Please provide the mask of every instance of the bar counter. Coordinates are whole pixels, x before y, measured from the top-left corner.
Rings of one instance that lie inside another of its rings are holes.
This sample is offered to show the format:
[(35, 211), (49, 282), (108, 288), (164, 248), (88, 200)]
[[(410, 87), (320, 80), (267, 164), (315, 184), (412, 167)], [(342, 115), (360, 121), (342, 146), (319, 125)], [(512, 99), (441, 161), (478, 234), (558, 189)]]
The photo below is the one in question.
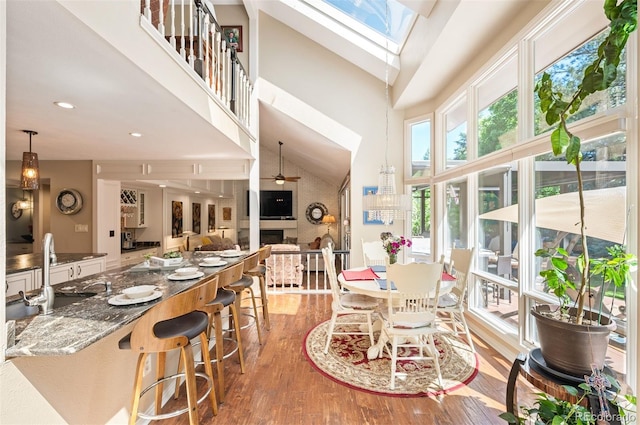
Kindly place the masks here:
[[(16, 344), (5, 351), (6, 358), (34, 356), (56, 356), (73, 354), (104, 338), (137, 319), (146, 311), (160, 301), (185, 290), (221, 270), (242, 260), (246, 253), (239, 257), (223, 258), (228, 264), (222, 267), (199, 267), (200, 260), (204, 257), (213, 255), (213, 252), (186, 252), (181, 267), (194, 266), (204, 273), (204, 276), (194, 279), (175, 281), (167, 279), (177, 267), (170, 269), (142, 271), (133, 271), (131, 266), (123, 267), (54, 286), (57, 293), (96, 292), (96, 295), (73, 304), (57, 308), (49, 315), (40, 314), (16, 321)], [(115, 306), (108, 304), (108, 299), (121, 293), (123, 289), (135, 285), (154, 285), (164, 294), (159, 299), (142, 304), (136, 304), (129, 306)], [(107, 295), (105, 289), (104, 281), (111, 281), (112, 293)], [(89, 287), (93, 283), (99, 283)]]

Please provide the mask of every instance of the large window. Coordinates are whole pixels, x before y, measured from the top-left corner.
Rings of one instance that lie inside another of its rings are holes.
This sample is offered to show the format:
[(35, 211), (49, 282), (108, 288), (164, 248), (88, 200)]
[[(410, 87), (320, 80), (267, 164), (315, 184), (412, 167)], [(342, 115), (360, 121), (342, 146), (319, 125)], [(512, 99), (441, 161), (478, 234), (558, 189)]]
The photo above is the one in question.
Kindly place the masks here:
[(512, 54), (491, 75), (478, 84), (477, 94), (478, 108), (478, 158), (482, 156), (513, 145), (517, 142), (518, 106), (517, 77), (517, 54)]
[(423, 120), (409, 125), (411, 141), (411, 167), (410, 174), (411, 178), (427, 177), (430, 173), (431, 155), (431, 120)]
[[(546, 71), (554, 82), (554, 87), (561, 88), (566, 100), (569, 101), (568, 95), (574, 92), (581, 81), (584, 70), (595, 58), (598, 46), (606, 36), (607, 32), (603, 31), (545, 69), (536, 73), (535, 79), (536, 83)], [(622, 105), (626, 102), (626, 55), (623, 55), (615, 82), (607, 91), (597, 92), (589, 96), (585, 99), (579, 112), (571, 117), (568, 121), (573, 122), (606, 110)], [(535, 103), (535, 134), (545, 133), (549, 128), (539, 107), (539, 100), (536, 96)]]
[(462, 99), (455, 104), (445, 115), (446, 145), (446, 168), (454, 167), (461, 164), (465, 163), (468, 158), (467, 153), (467, 104), (466, 99)]
[(468, 232), (469, 227), (468, 210), (468, 185), (466, 179), (455, 180), (448, 182), (446, 188), (446, 203), (445, 250), (451, 248), (468, 248), (470, 236)]
[(412, 188), (412, 213), (411, 232), (413, 244), (412, 247), (412, 253), (430, 256), (431, 254), (430, 243), (431, 239), (431, 191), (429, 186), (417, 186)]

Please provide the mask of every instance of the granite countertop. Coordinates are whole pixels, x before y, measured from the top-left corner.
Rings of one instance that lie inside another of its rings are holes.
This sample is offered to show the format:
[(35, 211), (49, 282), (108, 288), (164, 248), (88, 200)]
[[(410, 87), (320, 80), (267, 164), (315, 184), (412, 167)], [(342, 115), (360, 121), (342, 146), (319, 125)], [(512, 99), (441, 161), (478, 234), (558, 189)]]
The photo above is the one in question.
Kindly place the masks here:
[[(197, 279), (178, 281), (169, 280), (168, 276), (172, 274), (173, 270), (130, 271), (131, 267), (123, 267), (118, 269), (89, 276), (85, 278), (63, 283), (55, 286), (56, 292), (98, 292), (95, 296), (84, 299), (76, 303), (55, 309), (51, 314), (33, 316), (16, 321), (16, 344), (6, 350), (5, 357), (66, 355), (77, 352), (139, 318), (144, 312), (161, 300), (181, 292), (222, 269), (218, 267), (199, 267), (205, 275)], [(129, 306), (113, 306), (107, 303), (108, 299), (121, 293), (122, 289), (136, 285), (155, 285), (164, 295), (157, 300)], [(197, 266), (202, 258), (214, 253), (185, 253), (185, 260), (180, 266), (192, 265)], [(86, 289), (88, 284), (110, 281), (112, 285), (112, 294), (106, 295), (104, 285), (97, 284)], [(245, 255), (234, 258), (226, 258), (227, 267), (243, 259)]]
[[(28, 254), (22, 254), (6, 258), (6, 275), (30, 270), (41, 269), (43, 265), (43, 257), (41, 253), (32, 253)], [(56, 253), (57, 261), (56, 266), (74, 262), (106, 256), (106, 253)]]

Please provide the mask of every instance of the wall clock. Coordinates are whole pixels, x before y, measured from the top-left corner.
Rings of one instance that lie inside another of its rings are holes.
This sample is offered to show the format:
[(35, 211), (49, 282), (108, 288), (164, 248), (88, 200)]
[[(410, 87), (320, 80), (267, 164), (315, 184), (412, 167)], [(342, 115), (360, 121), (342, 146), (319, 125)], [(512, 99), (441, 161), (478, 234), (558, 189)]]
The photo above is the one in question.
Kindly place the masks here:
[(67, 215), (75, 214), (79, 212), (82, 208), (83, 204), (83, 200), (81, 194), (77, 190), (73, 189), (62, 189), (59, 193), (56, 199), (56, 206), (61, 213)]
[(324, 204), (316, 202), (309, 204), (306, 210), (306, 217), (309, 222), (316, 225), (321, 223), (322, 217), (329, 212)]
[(23, 212), (22, 209), (21, 210), (16, 202), (15, 202), (11, 204), (11, 214), (14, 219), (17, 219), (21, 217)]

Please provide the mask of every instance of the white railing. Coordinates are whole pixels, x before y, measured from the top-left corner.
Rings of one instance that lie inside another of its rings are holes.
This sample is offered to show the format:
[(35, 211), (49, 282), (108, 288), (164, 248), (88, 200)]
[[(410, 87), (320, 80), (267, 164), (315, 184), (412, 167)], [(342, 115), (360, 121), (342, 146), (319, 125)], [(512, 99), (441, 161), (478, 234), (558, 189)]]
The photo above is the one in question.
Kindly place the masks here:
[(245, 127), (250, 127), (249, 103), (253, 87), (247, 73), (237, 57), (235, 48), (228, 46), (220, 27), (206, 4), (200, 0), (142, 0), (142, 15), (176, 51), (189, 67), (193, 69), (203, 80), (210, 91), (224, 106), (232, 112)]
[[(272, 251), (268, 263), (266, 280), (268, 293), (289, 293), (293, 292), (300, 293), (330, 292), (329, 282), (325, 272), (324, 262), (321, 250), (311, 251)], [(349, 267), (350, 254), (348, 250), (334, 250), (336, 261), (336, 271), (338, 272)]]

